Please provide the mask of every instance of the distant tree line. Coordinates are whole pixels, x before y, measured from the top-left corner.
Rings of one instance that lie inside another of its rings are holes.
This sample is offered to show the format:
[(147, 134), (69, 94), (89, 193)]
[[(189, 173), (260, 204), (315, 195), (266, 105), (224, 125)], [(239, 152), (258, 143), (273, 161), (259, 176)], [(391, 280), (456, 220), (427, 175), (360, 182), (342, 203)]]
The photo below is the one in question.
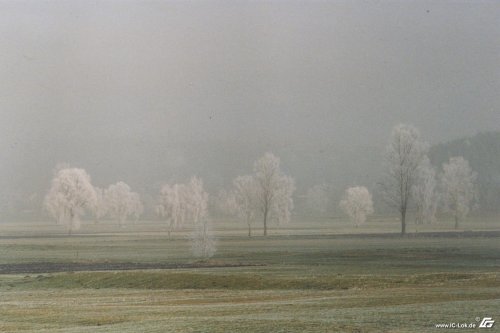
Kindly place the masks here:
[[(459, 228), (459, 223), (466, 218), (471, 209), (477, 208), (479, 201), (477, 181), (478, 175), (470, 166), (468, 161), (461, 156), (450, 156), (447, 161), (442, 163), (442, 171), (437, 173), (428, 156), (428, 144), (422, 140), (419, 130), (410, 125), (400, 124), (393, 128), (390, 141), (386, 148), (384, 174), (376, 189), (383, 201), (391, 210), (399, 213), (401, 225), (401, 233), (406, 234), (407, 214), (411, 209), (415, 216), (415, 223), (420, 224), (435, 222), (438, 208), (452, 216), (455, 222), (455, 228)], [(373, 205), (371, 195), (365, 187), (356, 186), (348, 188), (339, 206), (357, 226), (365, 220), (367, 215), (373, 213)], [(327, 209), (328, 197), (327, 185), (315, 185), (307, 191), (306, 200), (309, 211), (321, 214)]]
[[(121, 228), (130, 216), (138, 221), (144, 210), (139, 194), (131, 191), (131, 189), (123, 180), (111, 185), (106, 189), (93, 186), (90, 175), (83, 169), (63, 165), (56, 167), (50, 188), (45, 197), (43, 205), (45, 210), (58, 224), (66, 226), (69, 234), (79, 229), (82, 216), (88, 213), (93, 215), (96, 223), (105, 217), (115, 220)], [(252, 225), (256, 219), (260, 218), (263, 224), (263, 234), (267, 236), (268, 224), (273, 222), (280, 224), (289, 222), (293, 204), (294, 180), (281, 172), (279, 158), (267, 152), (263, 157), (257, 160), (254, 165), (254, 174), (238, 177), (234, 180), (234, 189), (226, 199), (227, 209), (246, 220), (250, 237)], [(209, 196), (203, 187), (203, 180), (194, 176), (187, 184), (165, 184), (161, 187), (155, 207), (156, 214), (166, 222), (168, 235), (190, 223), (194, 226), (191, 237), (192, 251), (195, 256), (208, 258), (215, 254), (216, 244), (208, 211)]]
[[(200, 257), (211, 257), (215, 252), (215, 240), (208, 206), (213, 206), (219, 213), (236, 217), (248, 227), (248, 237), (252, 236), (256, 223), (260, 221), (263, 235), (267, 237), (270, 224), (281, 225), (290, 221), (294, 204), (295, 180), (281, 170), (280, 158), (269, 152), (254, 162), (252, 174), (239, 176), (233, 179), (231, 188), (222, 190), (210, 200), (208, 193), (204, 190), (202, 178), (192, 177), (188, 183), (164, 184), (159, 191), (154, 208), (156, 215), (165, 221), (168, 234), (184, 228), (188, 222), (193, 225), (192, 242), (193, 254)], [(394, 127), (385, 154), (385, 173), (379, 184), (378, 192), (388, 207), (399, 214), (402, 234), (406, 234), (407, 214), (411, 208), (414, 212), (416, 224), (435, 223), (438, 208), (454, 217), (455, 229), (478, 204), (477, 176), (463, 156), (450, 157), (442, 166), (442, 171), (438, 173), (429, 159), (429, 146), (421, 137), (420, 132), (411, 125), (400, 124)], [(92, 185), (91, 178), (85, 170), (63, 165), (56, 167), (49, 191), (46, 195), (43, 204), (46, 211), (59, 224), (66, 226), (69, 234), (79, 228), (81, 218), (86, 212), (93, 215), (96, 223), (107, 217), (115, 221), (122, 227), (130, 217), (137, 221), (144, 212), (144, 206), (138, 193), (132, 191), (129, 185), (122, 180), (103, 189)], [(338, 206), (356, 226), (363, 224), (374, 211), (372, 195), (365, 186), (355, 184), (347, 188)], [(329, 185), (319, 184), (308, 189), (304, 196), (308, 211), (312, 214), (324, 214), (331, 204), (329, 197)]]

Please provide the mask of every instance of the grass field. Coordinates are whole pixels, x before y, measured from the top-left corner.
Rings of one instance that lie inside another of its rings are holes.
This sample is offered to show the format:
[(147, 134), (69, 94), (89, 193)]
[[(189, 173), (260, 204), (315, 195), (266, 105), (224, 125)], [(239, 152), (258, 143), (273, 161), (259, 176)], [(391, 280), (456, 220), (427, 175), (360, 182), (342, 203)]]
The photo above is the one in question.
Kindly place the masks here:
[[(497, 233), (476, 235), (468, 233), (402, 237), (386, 233), (399, 231), (397, 220), (379, 219), (361, 228), (353, 228), (343, 220), (319, 219), (308, 221), (298, 219), (284, 228), (271, 230), (269, 237), (246, 237), (245, 229), (231, 221), (217, 221), (218, 250), (214, 258), (202, 263), (191, 257), (186, 231), (178, 233), (170, 240), (160, 223), (143, 221), (120, 228), (109, 222), (84, 225), (78, 234), (67, 237), (63, 228), (42, 222), (0, 223), (0, 270), (11, 265), (55, 264), (88, 265), (147, 263), (151, 265), (188, 264), (190, 268), (111, 271), (6, 274), (0, 275), (0, 332), (421, 332), (444, 331), (434, 328), (434, 324), (456, 322), (477, 323), (475, 319), (489, 316), (500, 321), (500, 238)], [(463, 230), (500, 231), (498, 219), (474, 219), (462, 226)], [(413, 232), (437, 231), (450, 232), (453, 224), (449, 221), (440, 225), (408, 228)]]

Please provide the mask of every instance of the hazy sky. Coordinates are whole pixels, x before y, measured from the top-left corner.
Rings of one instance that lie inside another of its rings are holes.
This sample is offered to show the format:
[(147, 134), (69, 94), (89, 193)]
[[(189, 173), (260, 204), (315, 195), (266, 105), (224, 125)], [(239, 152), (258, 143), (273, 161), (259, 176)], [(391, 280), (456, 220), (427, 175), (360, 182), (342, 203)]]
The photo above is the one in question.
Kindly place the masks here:
[[(500, 129), (500, 1), (129, 1), (0, 1), (0, 91), (1, 171), (4, 184), (38, 170), (46, 178), (48, 166), (78, 156), (84, 165), (95, 161), (101, 148), (110, 142), (152, 142), (182, 149), (185, 144), (230, 143), (246, 149), (249, 145), (264, 145), (270, 150), (288, 145), (290, 150), (318, 146), (331, 146), (343, 150), (361, 146), (381, 146), (387, 141), (390, 128), (399, 121), (417, 125), (429, 141), (436, 142), (482, 131)], [(109, 167), (126, 164), (134, 156), (119, 155)], [(175, 160), (180, 156), (161, 156), (166, 160)], [(105, 153), (112, 154), (113, 146)]]

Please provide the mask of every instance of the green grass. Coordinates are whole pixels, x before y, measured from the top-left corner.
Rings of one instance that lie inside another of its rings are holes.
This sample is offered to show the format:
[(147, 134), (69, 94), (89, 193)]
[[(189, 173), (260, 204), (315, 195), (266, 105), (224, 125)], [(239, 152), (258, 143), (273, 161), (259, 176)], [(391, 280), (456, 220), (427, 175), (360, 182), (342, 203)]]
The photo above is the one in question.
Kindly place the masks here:
[[(500, 241), (498, 237), (431, 238), (335, 237), (337, 232), (354, 233), (371, 232), (373, 227), (349, 228), (348, 223), (340, 222), (341, 229), (329, 227), (330, 219), (319, 219), (293, 224), (287, 228), (273, 230), (271, 237), (247, 238), (241, 226), (218, 233), (218, 252), (208, 263), (248, 263), (260, 266), (137, 271), (54, 273), (11, 275), (0, 275), (0, 332), (322, 332), (439, 332), (432, 325), (443, 322), (474, 322), (476, 317), (498, 316), (500, 305)], [(160, 225), (150, 222), (120, 229), (112, 225), (83, 227), (80, 234), (69, 237), (59, 227), (41, 223), (0, 224), (0, 264), (53, 262), (58, 263), (82, 263), (103, 262), (194, 263), (185, 232), (178, 233), (170, 241)], [(484, 230), (496, 230), (496, 221), (473, 221)], [(387, 231), (398, 225), (391, 220), (373, 221)], [(232, 221), (223, 221), (217, 224), (220, 228), (229, 226)], [(442, 226), (436, 226), (434, 230), (448, 230)], [(308, 222), (315, 228), (308, 229)]]

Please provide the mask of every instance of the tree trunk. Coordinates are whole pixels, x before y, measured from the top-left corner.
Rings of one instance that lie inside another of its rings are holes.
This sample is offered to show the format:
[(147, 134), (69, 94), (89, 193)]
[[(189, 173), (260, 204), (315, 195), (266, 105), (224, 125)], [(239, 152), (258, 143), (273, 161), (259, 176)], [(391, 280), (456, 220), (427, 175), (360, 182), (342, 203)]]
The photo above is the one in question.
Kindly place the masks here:
[(173, 229), (173, 223), (172, 219), (167, 220), (168, 223), (167, 226), (168, 239), (171, 240), (171, 233)]
[(406, 211), (403, 210), (401, 214), (401, 235), (405, 235), (406, 231)]
[(458, 218), (459, 217), (455, 216), (455, 230), (457, 230), (459, 226), (459, 223)]
[(248, 237), (251, 237), (251, 227), (249, 223), (248, 226)]
[(264, 236), (267, 236), (267, 221), (268, 209), (266, 205), (264, 213)]
[(70, 211), (70, 225), (69, 227), (68, 234), (70, 237), (72, 233), (72, 229), (74, 224), (74, 215), (72, 211)]

